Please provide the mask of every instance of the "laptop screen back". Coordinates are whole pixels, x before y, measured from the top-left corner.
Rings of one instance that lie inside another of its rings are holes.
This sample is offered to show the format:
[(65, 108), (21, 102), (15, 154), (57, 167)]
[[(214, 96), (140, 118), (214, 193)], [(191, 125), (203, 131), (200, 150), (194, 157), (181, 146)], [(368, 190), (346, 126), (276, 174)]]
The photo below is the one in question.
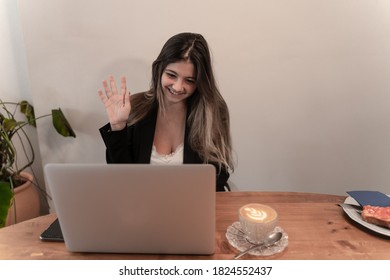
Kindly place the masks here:
[(168, 254), (213, 254), (215, 247), (215, 168), (211, 165), (185, 165), (169, 166), (126, 164), (47, 164), (45, 168), (45, 177), (52, 196), (54, 205), (62, 230), (66, 246), (69, 251), (80, 252), (145, 253)]

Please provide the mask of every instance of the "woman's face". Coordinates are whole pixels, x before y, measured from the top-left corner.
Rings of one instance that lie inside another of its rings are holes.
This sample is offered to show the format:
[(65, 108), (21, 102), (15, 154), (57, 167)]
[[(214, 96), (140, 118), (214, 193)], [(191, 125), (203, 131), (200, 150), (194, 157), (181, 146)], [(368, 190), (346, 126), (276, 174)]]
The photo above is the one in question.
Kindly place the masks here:
[(186, 61), (181, 61), (169, 64), (168, 64), (163, 73), (161, 79), (161, 84), (164, 94), (166, 103), (176, 103), (181, 102), (188, 98), (195, 92), (196, 88), (196, 84), (195, 69), (193, 63)]

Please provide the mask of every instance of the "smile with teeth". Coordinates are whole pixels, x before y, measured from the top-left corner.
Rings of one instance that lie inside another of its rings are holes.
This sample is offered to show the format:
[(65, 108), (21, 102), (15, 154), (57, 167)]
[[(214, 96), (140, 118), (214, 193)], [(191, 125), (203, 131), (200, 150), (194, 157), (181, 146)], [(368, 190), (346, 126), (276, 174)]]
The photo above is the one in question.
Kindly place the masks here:
[(184, 95), (185, 93), (185, 91), (179, 92), (177, 92), (173, 89), (169, 87), (168, 89), (170, 93), (176, 96)]

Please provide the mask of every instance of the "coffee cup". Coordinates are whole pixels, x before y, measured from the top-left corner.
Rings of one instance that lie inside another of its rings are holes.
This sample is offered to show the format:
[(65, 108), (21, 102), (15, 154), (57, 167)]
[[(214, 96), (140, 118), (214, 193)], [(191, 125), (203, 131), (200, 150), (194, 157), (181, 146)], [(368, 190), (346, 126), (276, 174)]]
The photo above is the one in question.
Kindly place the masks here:
[(255, 203), (251, 203), (241, 207), (239, 210), (239, 218), (242, 229), (246, 237), (249, 242), (257, 244), (262, 243), (275, 228), (277, 224), (278, 220), (278, 215), (275, 209), (267, 205)]

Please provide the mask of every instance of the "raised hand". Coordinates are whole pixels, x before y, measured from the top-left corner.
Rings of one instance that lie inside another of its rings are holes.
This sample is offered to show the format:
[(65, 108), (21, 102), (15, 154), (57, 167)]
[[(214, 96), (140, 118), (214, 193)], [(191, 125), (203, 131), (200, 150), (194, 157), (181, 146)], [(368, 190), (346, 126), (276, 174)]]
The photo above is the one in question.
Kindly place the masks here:
[(121, 79), (121, 85), (120, 92), (118, 92), (115, 82), (114, 77), (110, 74), (108, 83), (105, 79), (102, 83), (104, 88), (105, 94), (100, 88), (98, 91), (100, 98), (106, 109), (107, 114), (111, 127), (112, 131), (119, 130), (125, 128), (131, 109), (130, 97), (130, 93), (127, 89), (126, 82), (126, 78), (122, 76)]

